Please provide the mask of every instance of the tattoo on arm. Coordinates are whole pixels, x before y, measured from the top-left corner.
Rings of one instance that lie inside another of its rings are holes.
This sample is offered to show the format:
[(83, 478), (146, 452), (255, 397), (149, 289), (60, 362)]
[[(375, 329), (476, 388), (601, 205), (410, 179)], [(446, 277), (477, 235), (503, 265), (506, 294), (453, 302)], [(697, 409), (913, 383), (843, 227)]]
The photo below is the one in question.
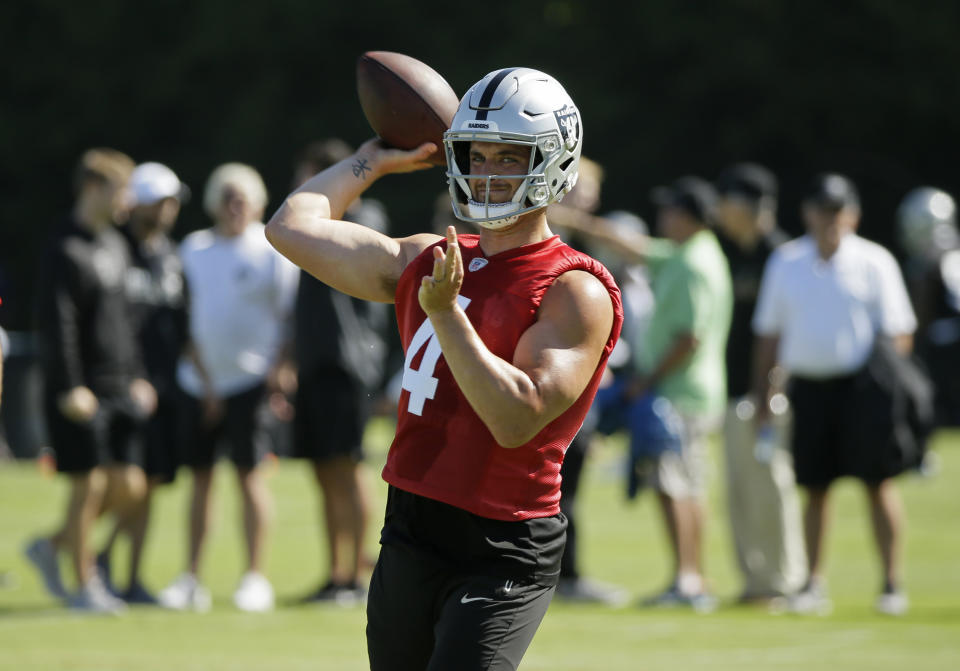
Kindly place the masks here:
[(372, 168), (368, 167), (368, 159), (357, 159), (352, 168), (354, 176), (365, 181), (366, 173), (368, 172), (372, 172)]

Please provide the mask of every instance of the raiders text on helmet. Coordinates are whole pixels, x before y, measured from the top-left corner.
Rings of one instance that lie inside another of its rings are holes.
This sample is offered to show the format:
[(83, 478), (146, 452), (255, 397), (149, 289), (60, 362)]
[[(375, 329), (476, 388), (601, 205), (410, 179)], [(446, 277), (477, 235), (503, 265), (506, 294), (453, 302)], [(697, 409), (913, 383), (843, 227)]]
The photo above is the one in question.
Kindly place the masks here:
[[(526, 68), (506, 68), (489, 73), (464, 95), (449, 131), (443, 136), (447, 157), (449, 185), (455, 216), (490, 229), (497, 229), (512, 224), (520, 215), (558, 201), (573, 187), (577, 179), (583, 132), (580, 114), (569, 95), (555, 79), (545, 73)], [(467, 179), (494, 179), (496, 175), (470, 175), (469, 144), (474, 141), (515, 144), (530, 146), (530, 162), (526, 174), (512, 177), (522, 180), (511, 201), (506, 203), (490, 203), (487, 189), (484, 203), (474, 200)]]

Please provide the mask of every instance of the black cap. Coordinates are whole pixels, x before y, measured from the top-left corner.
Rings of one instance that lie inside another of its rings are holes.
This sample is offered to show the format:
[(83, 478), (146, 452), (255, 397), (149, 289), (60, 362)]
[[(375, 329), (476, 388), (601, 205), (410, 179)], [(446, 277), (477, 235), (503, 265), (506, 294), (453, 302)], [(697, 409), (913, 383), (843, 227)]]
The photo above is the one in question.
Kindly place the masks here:
[(804, 194), (803, 201), (826, 209), (837, 210), (848, 207), (860, 208), (860, 201), (857, 189), (850, 179), (837, 173), (822, 173), (814, 177)]
[(651, 191), (651, 200), (660, 207), (673, 207), (683, 209), (694, 218), (705, 225), (713, 225), (713, 214), (717, 198), (716, 189), (707, 181), (697, 176), (685, 176), (678, 179), (668, 186), (657, 187)]
[(778, 194), (778, 181), (774, 174), (765, 167), (755, 163), (744, 162), (734, 164), (727, 167), (720, 173), (715, 186), (722, 196), (738, 196), (746, 198), (752, 201), (757, 201), (764, 197), (776, 198)]

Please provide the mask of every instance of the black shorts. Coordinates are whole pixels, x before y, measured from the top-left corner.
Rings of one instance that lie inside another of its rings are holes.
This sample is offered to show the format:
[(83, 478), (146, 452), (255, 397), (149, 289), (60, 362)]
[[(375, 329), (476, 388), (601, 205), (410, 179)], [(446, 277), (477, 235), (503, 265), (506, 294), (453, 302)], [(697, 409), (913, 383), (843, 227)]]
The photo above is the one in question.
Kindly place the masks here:
[(546, 612), (556, 586), (567, 524), (563, 515), (513, 522), (482, 518), (461, 509), (391, 487), (389, 491), (380, 554), (371, 582), (367, 607), (367, 647), (372, 671), (516, 669)]
[(448, 563), (404, 545), (383, 545), (372, 577), (367, 604), (367, 644), (371, 671), (489, 671), (513, 670), (517, 668), (549, 606), (555, 587), (535, 584), (515, 584), (505, 578), (468, 574)]
[(72, 422), (59, 411), (55, 395), (48, 395), (45, 401), (45, 415), (50, 442), (56, 456), (57, 471), (65, 473), (85, 473), (97, 467), (124, 464), (142, 465), (143, 459), (142, 418), (137, 411), (131, 398), (124, 396), (98, 396), (99, 408), (92, 421), (82, 423)]
[(147, 476), (164, 484), (168, 484), (174, 481), (179, 464), (182, 423), (181, 419), (182, 401), (178, 395), (170, 394), (158, 398), (158, 405), (155, 413), (147, 421), (144, 427), (144, 470)]
[(264, 418), (262, 404), (266, 387), (262, 383), (250, 389), (222, 398), (224, 413), (215, 425), (206, 425), (203, 419), (203, 400), (184, 394), (183, 421), (184, 422), (182, 463), (196, 469), (212, 468), (221, 452), (225, 453), (238, 468), (254, 468), (269, 451), (269, 440), (264, 429)]
[(352, 376), (338, 367), (324, 367), (308, 373), (301, 372), (295, 399), (296, 411), (293, 424), (293, 457), (320, 461), (346, 455), (360, 462), (364, 456), (362, 446), (364, 429), (369, 418), (372, 405), (370, 392)]
[(869, 482), (877, 478), (867, 475), (875, 471), (869, 452), (860, 449), (857, 429), (858, 411), (856, 404), (855, 374), (820, 380), (794, 377), (790, 380), (789, 393), (793, 414), (792, 452), (797, 483), (803, 486), (817, 488), (825, 487), (838, 477), (853, 476)]

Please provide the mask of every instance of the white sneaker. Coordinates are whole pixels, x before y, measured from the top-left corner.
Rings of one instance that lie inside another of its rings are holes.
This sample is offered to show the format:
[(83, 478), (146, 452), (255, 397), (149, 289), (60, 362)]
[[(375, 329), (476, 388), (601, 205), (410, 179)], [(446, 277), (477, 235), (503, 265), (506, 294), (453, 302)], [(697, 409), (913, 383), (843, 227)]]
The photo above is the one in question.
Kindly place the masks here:
[(882, 614), (892, 616), (902, 616), (909, 610), (909, 601), (905, 593), (898, 591), (892, 592), (884, 592), (878, 598), (875, 605), (876, 610)]
[(127, 610), (126, 603), (109, 593), (99, 576), (96, 572), (77, 592), (68, 599), (68, 604), (71, 609), (86, 611), (93, 613), (114, 614), (119, 614)]
[(260, 573), (251, 571), (244, 575), (233, 597), (234, 603), (238, 609), (249, 612), (265, 612), (273, 609), (275, 600), (273, 588), (268, 580)]
[(24, 552), (28, 559), (40, 573), (46, 589), (55, 599), (68, 599), (68, 594), (63, 585), (60, 573), (57, 552), (49, 539), (43, 538), (37, 538), (27, 545)]
[(824, 616), (831, 613), (833, 606), (832, 602), (829, 598), (824, 587), (817, 585), (808, 585), (805, 589), (788, 597), (787, 604), (787, 609), (790, 613), (805, 615), (817, 615)]
[(165, 608), (177, 610), (192, 610), (196, 612), (206, 612), (210, 610), (212, 603), (212, 599), (209, 590), (200, 584), (195, 575), (188, 573), (183, 573), (172, 583), (157, 595), (157, 602)]

